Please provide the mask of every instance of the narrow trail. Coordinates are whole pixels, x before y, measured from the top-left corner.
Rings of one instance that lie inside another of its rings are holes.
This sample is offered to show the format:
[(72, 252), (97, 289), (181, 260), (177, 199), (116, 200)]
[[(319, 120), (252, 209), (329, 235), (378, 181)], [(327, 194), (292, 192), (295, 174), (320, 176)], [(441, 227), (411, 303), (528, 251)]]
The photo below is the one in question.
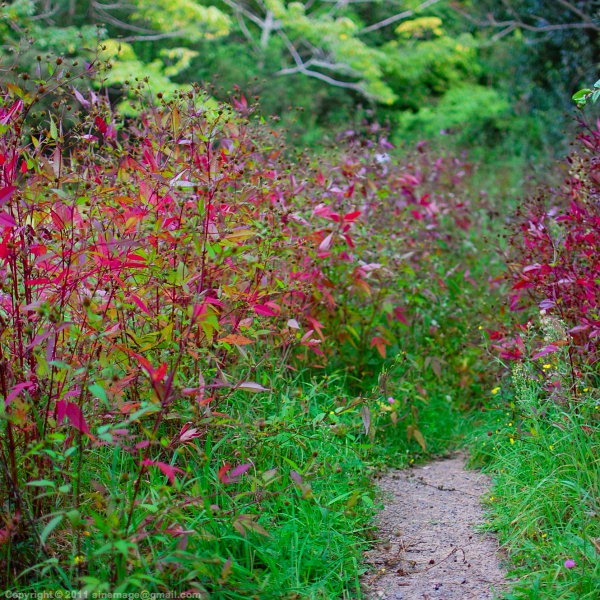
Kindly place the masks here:
[(502, 556), (493, 535), (477, 533), (476, 525), (485, 521), (480, 497), (488, 491), (489, 478), (476, 471), (465, 471), (465, 455), (458, 455), (454, 458), (435, 462), (414, 469), (392, 472), (380, 482), (385, 508), (378, 518), (380, 545), (367, 556), (373, 568), (364, 578), (368, 598), (372, 600), (435, 600), (490, 599), (501, 596), (509, 582), (501, 565)]

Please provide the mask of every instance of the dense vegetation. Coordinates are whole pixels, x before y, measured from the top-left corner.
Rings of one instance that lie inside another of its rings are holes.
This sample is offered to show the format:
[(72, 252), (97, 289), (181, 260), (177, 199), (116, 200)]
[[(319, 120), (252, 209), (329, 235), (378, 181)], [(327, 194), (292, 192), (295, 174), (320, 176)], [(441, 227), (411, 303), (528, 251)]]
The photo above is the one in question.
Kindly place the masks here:
[[(531, 0), (508, 2), (269, 2), (138, 0), (127, 3), (17, 0), (2, 6), (0, 72), (0, 582), (8, 590), (189, 591), (211, 598), (360, 598), (364, 550), (376, 536), (377, 478), (388, 467), (405, 467), (467, 444), (475, 462), (494, 472), (494, 492), (487, 500), (490, 528), (499, 532), (521, 581), (511, 593), (514, 598), (596, 598), (599, 589), (597, 336), (600, 331), (598, 258), (600, 134), (590, 100), (598, 86), (577, 96), (577, 119), (564, 118), (573, 93), (592, 78), (598, 61), (597, 3), (561, 1), (559, 10)], [(579, 147), (555, 166), (573, 137), (566, 130), (577, 131)]]

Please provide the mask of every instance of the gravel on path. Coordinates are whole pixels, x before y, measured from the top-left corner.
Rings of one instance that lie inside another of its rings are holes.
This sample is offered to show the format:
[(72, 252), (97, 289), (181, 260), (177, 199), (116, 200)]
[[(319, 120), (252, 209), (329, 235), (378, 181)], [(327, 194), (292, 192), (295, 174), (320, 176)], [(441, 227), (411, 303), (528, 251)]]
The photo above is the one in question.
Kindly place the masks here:
[(374, 600), (489, 600), (502, 596), (509, 583), (501, 563), (503, 559), (496, 540), (491, 534), (483, 534), (476, 531), (477, 525), (485, 522), (480, 497), (488, 492), (490, 481), (488, 477), (476, 471), (465, 471), (465, 455), (458, 455), (451, 459), (438, 461), (413, 469), (391, 472), (379, 482), (385, 508), (378, 517), (379, 539), (378, 547), (369, 553), (367, 559), (373, 568), (363, 578), (367, 598)]

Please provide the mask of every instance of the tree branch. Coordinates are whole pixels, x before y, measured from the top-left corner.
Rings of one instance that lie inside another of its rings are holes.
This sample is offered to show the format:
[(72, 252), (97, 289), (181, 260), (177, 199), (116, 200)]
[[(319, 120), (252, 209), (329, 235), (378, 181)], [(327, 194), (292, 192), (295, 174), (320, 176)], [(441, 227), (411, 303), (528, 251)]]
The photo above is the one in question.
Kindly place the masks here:
[[(316, 61), (312, 59), (305, 63), (290, 40), (283, 31), (278, 30), (278, 33), (283, 40), (293, 58), (296, 63), (296, 67), (282, 69), (275, 74), (279, 76), (296, 73), (301, 73), (307, 76), (319, 79), (333, 86), (351, 89), (365, 95), (367, 95), (364, 89), (357, 83), (341, 81), (337, 80), (317, 71), (313, 71), (307, 68), (310, 65), (323, 66), (321, 61)], [(320, 65), (316, 62), (321, 62)], [(328, 65), (332, 67), (335, 65)]]

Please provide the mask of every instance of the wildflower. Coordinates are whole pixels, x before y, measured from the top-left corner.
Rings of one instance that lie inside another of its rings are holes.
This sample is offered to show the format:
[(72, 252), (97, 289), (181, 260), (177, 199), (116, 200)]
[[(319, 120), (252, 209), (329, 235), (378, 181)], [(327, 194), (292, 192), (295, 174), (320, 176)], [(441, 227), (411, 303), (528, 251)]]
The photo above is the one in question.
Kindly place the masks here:
[(547, 534), (543, 534), (542, 537), (542, 538), (546, 538), (547, 536)]
[(84, 562), (84, 556), (80, 555), (77, 555), (74, 560), (74, 564), (80, 564)]
[(553, 449), (553, 446), (551, 445), (550, 444), (549, 448), (552, 452)]
[(569, 559), (565, 561), (564, 566), (568, 569), (570, 569), (576, 566), (576, 562), (574, 560), (570, 559)]
[(479, 326), (478, 329), (481, 330), (484, 328), (481, 326)]
[(512, 427), (512, 422), (509, 422), (509, 427)]
[(550, 364), (545, 364), (544, 366), (543, 364), (543, 369), (548, 369), (552, 368), (552, 365)]
[(511, 438), (510, 439), (511, 444), (514, 444), (514, 440), (515, 439)]
[(588, 392), (589, 390), (589, 388), (584, 388), (583, 390), (584, 392)]
[(501, 388), (500, 387), (496, 387), (491, 390), (491, 392), (494, 396), (495, 395), (499, 392)]
[(394, 404), (395, 403), (395, 399), (393, 397), (389, 397), (388, 400), (388, 401), (390, 404)]

